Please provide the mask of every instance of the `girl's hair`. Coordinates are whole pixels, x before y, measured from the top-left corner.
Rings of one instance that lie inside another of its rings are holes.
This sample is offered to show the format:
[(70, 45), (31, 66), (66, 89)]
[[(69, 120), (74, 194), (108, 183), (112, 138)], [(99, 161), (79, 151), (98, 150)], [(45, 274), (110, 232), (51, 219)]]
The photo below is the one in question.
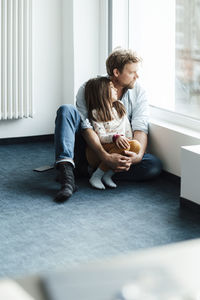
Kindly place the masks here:
[[(126, 113), (124, 105), (119, 101), (112, 102), (111, 94), (110, 79), (106, 77), (100, 77), (91, 79), (86, 83), (85, 88), (85, 96), (86, 104), (88, 111), (89, 119), (92, 120), (99, 122), (105, 122), (110, 121), (113, 119), (111, 110), (113, 106), (115, 108), (120, 118)], [(92, 111), (95, 109), (96, 110), (96, 114), (94, 116)]]

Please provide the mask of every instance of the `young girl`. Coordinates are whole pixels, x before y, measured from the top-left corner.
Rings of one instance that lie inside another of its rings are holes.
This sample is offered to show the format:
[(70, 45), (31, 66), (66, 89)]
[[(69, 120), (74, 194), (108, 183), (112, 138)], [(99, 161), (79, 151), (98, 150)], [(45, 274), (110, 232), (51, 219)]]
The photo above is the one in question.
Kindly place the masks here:
[[(93, 127), (99, 138), (105, 150), (109, 153), (118, 153), (123, 155), (123, 151), (126, 150), (139, 153), (141, 147), (139, 142), (133, 139), (133, 135), (130, 123), (127, 117), (123, 103), (117, 99), (117, 90), (111, 81), (106, 77), (100, 77), (98, 78), (91, 79), (86, 83), (85, 90), (85, 96), (89, 119), (92, 123)], [(98, 167), (91, 177), (89, 181), (92, 186), (98, 189), (105, 189), (105, 185), (114, 189), (117, 186), (112, 179), (114, 172), (107, 167), (104, 163), (100, 163)], [(94, 152), (90, 148), (86, 148), (86, 156), (90, 166), (95, 167), (95, 160), (97, 159)]]

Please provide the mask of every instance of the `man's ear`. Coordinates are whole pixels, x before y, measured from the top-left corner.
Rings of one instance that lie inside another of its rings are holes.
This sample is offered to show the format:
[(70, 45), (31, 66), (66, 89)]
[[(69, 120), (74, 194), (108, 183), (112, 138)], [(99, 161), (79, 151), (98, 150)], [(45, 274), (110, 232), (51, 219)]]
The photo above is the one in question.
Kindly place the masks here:
[(120, 72), (119, 71), (116, 67), (114, 70), (113, 68), (113, 75), (116, 77), (118, 77)]

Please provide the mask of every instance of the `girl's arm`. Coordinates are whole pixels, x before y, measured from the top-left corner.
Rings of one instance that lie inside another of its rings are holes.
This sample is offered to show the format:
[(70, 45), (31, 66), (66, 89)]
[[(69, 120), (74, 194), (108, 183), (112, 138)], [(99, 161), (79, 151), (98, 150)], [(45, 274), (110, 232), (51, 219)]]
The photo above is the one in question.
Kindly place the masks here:
[(109, 133), (107, 133), (103, 122), (100, 122), (92, 121), (92, 124), (95, 131), (99, 137), (100, 141), (102, 144), (105, 143), (112, 143), (113, 141), (113, 134)]

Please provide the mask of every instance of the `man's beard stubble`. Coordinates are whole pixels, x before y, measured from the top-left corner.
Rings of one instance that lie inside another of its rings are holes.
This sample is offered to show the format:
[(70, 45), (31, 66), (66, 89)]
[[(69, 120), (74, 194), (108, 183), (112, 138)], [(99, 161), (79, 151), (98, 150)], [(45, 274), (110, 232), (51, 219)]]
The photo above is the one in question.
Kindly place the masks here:
[(135, 85), (135, 81), (130, 83), (123, 88), (127, 89), (133, 89)]

